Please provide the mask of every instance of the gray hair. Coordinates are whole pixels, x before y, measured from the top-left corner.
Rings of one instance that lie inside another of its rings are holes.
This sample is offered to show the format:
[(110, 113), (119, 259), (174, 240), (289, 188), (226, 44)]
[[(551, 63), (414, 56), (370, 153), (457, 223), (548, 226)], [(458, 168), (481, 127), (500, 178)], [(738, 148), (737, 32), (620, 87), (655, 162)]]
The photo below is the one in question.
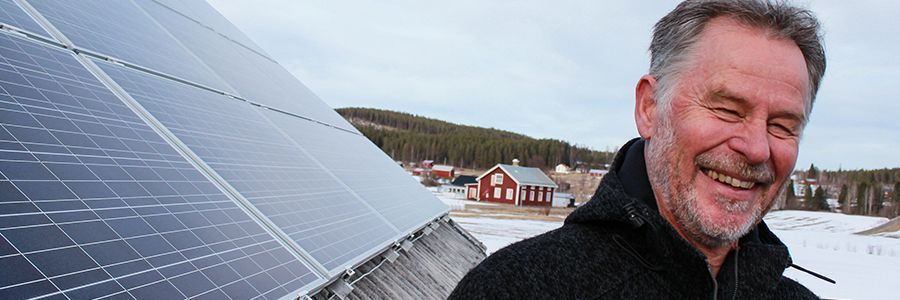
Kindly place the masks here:
[(744, 25), (763, 30), (775, 37), (793, 41), (797, 44), (805, 60), (810, 84), (809, 103), (806, 107), (806, 115), (810, 112), (826, 66), (825, 52), (821, 42), (820, 25), (813, 13), (808, 10), (789, 5), (780, 1), (774, 3), (766, 0), (688, 0), (678, 5), (675, 9), (658, 21), (654, 27), (653, 36), (650, 47), (651, 60), (650, 73), (657, 81), (657, 101), (663, 102), (661, 108), (666, 109), (680, 71), (685, 63), (689, 61), (689, 53), (707, 23), (716, 17), (728, 17)]

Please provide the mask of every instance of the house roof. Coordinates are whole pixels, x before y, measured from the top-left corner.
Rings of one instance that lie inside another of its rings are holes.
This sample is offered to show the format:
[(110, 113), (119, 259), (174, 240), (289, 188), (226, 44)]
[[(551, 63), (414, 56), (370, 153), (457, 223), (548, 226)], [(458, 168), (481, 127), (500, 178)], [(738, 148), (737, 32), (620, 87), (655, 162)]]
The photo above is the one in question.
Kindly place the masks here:
[(477, 183), (477, 180), (475, 176), (461, 175), (454, 179), (451, 183), (451, 185), (460, 186), (464, 186), (465, 184), (476, 183)]
[(521, 185), (529, 185), (546, 186), (556, 188), (558, 187), (551, 179), (538, 168), (516, 166), (503, 164), (499, 164), (478, 177), (479, 180), (499, 167), (513, 179), (513, 180)]
[(445, 165), (434, 165), (432, 168), (433, 171), (449, 171), (447, 172), (454, 170), (454, 168), (453, 166)]

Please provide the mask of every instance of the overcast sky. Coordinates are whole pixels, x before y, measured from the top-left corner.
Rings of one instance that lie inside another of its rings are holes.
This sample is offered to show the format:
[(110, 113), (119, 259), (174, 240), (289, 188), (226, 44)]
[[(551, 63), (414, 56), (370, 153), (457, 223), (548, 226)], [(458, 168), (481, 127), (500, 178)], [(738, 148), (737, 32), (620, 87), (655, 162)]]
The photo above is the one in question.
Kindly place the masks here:
[[(332, 107), (369, 107), (401, 111), (462, 124), (498, 128), (540, 138), (555, 138), (601, 150), (617, 148), (637, 134), (633, 119), (634, 85), (650, 64), (647, 50), (652, 25), (678, 3), (670, 1), (488, 1), (476, 0), (434, 1), (254, 1), (210, 0), (211, 4)], [(828, 67), (810, 122), (802, 139), (797, 169), (806, 169), (810, 163), (829, 169), (900, 167), (900, 98), (898, 94), (900, 65), (900, 1), (818, 1), (800, 3), (816, 12), (824, 26)]]

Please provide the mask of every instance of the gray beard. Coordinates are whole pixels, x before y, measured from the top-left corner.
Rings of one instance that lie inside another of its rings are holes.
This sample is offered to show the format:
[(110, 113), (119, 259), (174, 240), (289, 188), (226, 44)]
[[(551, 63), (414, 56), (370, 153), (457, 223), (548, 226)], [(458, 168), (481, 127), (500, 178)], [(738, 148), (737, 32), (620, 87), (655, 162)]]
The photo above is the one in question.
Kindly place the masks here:
[(708, 216), (703, 216), (694, 186), (693, 179), (689, 182), (672, 182), (673, 174), (683, 174), (684, 170), (679, 170), (680, 166), (673, 162), (682, 161), (685, 157), (668, 157), (667, 153), (677, 156), (678, 152), (674, 150), (674, 129), (668, 123), (665, 117), (660, 119), (659, 130), (647, 147), (648, 160), (647, 166), (650, 182), (660, 189), (663, 202), (670, 211), (681, 231), (688, 238), (703, 245), (715, 248), (727, 245), (739, 239), (750, 231), (763, 216), (763, 208), (749, 201), (732, 203), (726, 199), (716, 198), (716, 202), (728, 212), (742, 212), (752, 209), (752, 215), (742, 223), (735, 226), (721, 226), (710, 221)]

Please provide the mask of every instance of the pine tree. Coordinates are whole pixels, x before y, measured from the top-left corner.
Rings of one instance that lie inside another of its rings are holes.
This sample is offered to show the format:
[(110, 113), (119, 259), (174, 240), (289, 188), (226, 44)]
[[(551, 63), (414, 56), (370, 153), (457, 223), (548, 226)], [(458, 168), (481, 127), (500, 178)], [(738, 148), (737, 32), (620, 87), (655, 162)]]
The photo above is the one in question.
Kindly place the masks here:
[(868, 184), (864, 181), (858, 183), (856, 193), (856, 204), (857, 202), (856, 211), (857, 214), (864, 215), (868, 214)]
[(810, 185), (806, 185), (805, 190), (803, 207), (807, 209), (815, 209), (815, 205), (813, 201), (813, 190), (812, 190)]
[(785, 202), (785, 209), (796, 209), (797, 207), (796, 198), (796, 194), (794, 188), (794, 181), (790, 180), (788, 184), (787, 189), (784, 195), (785, 199), (784, 204)]
[(850, 214), (850, 203), (848, 195), (849, 193), (848, 187), (846, 184), (842, 184), (840, 192), (838, 198), (838, 202), (841, 207), (841, 211), (846, 214)]
[(815, 193), (813, 197), (812, 196), (813, 206), (818, 210), (830, 210), (830, 208), (827, 202), (827, 199), (825, 190), (820, 186), (815, 190)]
[(893, 216), (897, 216), (900, 212), (900, 182), (896, 182), (893, 187), (892, 195), (891, 199), (893, 211)]
[(807, 170), (806, 177), (809, 178), (818, 179), (819, 175), (819, 169), (812, 164), (811, 164), (809, 169)]
[(880, 184), (876, 184), (873, 188), (872, 207), (871, 215), (880, 215), (881, 210), (883, 206), (884, 197), (884, 192)]

